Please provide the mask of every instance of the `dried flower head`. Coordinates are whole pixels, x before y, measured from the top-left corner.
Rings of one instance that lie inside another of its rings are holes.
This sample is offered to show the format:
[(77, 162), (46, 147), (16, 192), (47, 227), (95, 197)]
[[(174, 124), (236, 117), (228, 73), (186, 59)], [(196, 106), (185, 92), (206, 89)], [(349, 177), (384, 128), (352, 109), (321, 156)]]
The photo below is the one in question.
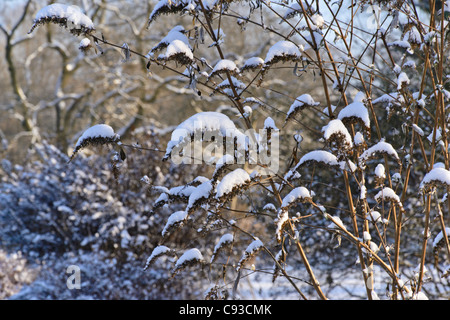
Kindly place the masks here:
[(36, 15), (31, 28), (29, 34), (33, 32), (38, 26), (50, 23), (59, 24), (61, 27), (68, 28), (71, 33), (78, 36), (82, 34), (87, 35), (96, 30), (91, 19), (84, 14), (79, 7), (72, 5), (67, 5), (55, 3), (42, 8)]

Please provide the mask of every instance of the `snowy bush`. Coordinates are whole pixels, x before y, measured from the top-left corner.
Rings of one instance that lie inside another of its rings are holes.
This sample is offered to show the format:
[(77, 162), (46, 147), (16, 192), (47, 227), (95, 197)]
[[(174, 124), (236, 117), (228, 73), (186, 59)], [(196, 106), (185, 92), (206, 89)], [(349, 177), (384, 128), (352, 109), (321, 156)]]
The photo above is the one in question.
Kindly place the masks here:
[[(163, 267), (177, 292), (176, 282), (194, 280), (192, 296), (207, 298), (238, 298), (244, 277), (268, 275), (269, 281), (282, 284), (291, 297), (331, 299), (354, 271), (359, 272), (359, 298), (380, 299), (448, 298), (450, 246), (448, 239), (450, 200), (446, 195), (450, 186), (448, 131), (449, 71), (449, 8), (445, 1), (430, 6), (418, 1), (211, 1), (159, 0), (152, 4), (143, 22), (153, 40), (134, 44), (125, 39), (110, 41), (106, 30), (100, 30), (94, 18), (70, 6), (53, 4), (39, 10), (30, 32), (40, 25), (55, 23), (69, 29), (69, 37), (83, 35), (83, 44), (74, 40), (84, 55), (91, 54), (88, 46), (95, 47), (97, 56), (113, 47), (121, 53), (120, 65), (140, 60), (148, 76), (171, 74), (179, 79), (179, 93), (206, 103), (200, 109), (183, 113), (183, 120), (168, 130), (170, 137), (162, 140), (160, 148), (130, 144), (112, 124), (92, 123), (78, 133), (69, 158), (49, 145), (35, 146), (43, 155), (41, 163), (28, 170), (20, 168), (6, 170), (0, 201), (5, 207), (0, 218), (8, 224), (1, 242), (32, 257), (83, 252), (105, 262), (107, 257), (131, 269), (139, 258), (148, 280)], [(110, 152), (87, 163), (81, 149), (102, 150), (107, 147)], [(156, 34), (158, 24), (169, 21), (171, 25), (163, 34)], [(143, 32), (130, 23), (134, 33)], [(166, 173), (162, 176), (160, 166), (165, 166)], [(135, 77), (141, 71), (129, 70)], [(237, 46), (241, 37), (245, 45)]]

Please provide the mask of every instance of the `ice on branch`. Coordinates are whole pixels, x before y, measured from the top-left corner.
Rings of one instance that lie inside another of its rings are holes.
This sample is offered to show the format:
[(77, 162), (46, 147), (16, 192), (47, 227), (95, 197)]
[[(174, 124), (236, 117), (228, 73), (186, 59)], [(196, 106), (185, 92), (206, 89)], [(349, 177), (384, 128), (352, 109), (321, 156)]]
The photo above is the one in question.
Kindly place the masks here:
[(187, 211), (177, 211), (170, 215), (166, 224), (162, 232), (162, 236), (164, 237), (168, 235), (171, 231), (183, 225), (184, 222), (187, 218)]
[(229, 246), (233, 243), (234, 239), (233, 235), (231, 233), (227, 233), (222, 236), (219, 241), (214, 248), (213, 254), (211, 258), (210, 263), (212, 263), (216, 260), (218, 255), (224, 248)]
[(264, 246), (261, 240), (257, 239), (255, 239), (246, 249), (241, 258), (238, 264), (237, 271), (240, 271), (244, 264), (256, 255)]
[(104, 144), (119, 145), (120, 143), (120, 136), (114, 132), (113, 128), (108, 125), (104, 124), (97, 124), (87, 129), (79, 138), (77, 142), (70, 160), (72, 160), (77, 153), (82, 149), (90, 145), (106, 145)]
[(368, 111), (364, 104), (361, 102), (353, 102), (345, 107), (339, 112), (338, 117), (345, 125), (348, 125), (358, 123), (367, 131), (370, 132), (370, 121)]
[(389, 155), (397, 161), (397, 163), (401, 163), (400, 159), (397, 153), (391, 144), (388, 143), (382, 140), (365, 151), (364, 151), (359, 158), (359, 162), (363, 163), (379, 154)]
[(241, 190), (247, 188), (251, 181), (249, 174), (244, 170), (240, 168), (237, 168), (223, 177), (223, 178), (217, 186), (216, 198), (222, 200), (228, 199), (233, 196), (237, 194)]
[(329, 145), (335, 144), (336, 147), (340, 149), (349, 149), (353, 147), (353, 144), (351, 136), (347, 129), (341, 120), (337, 119), (333, 119), (325, 126), (322, 129), (323, 134), (325, 139)]
[(438, 168), (434, 168), (424, 176), (423, 180), (421, 181), (419, 189), (424, 192), (428, 192), (429, 191), (434, 187), (435, 187), (439, 185), (441, 186), (450, 187), (450, 171), (446, 169), (441, 167), (436, 167)]
[(217, 62), (210, 74), (209, 77), (210, 78), (214, 76), (228, 72), (232, 75), (236, 75), (240, 73), (239, 69), (233, 61), (226, 59), (222, 59)]
[(90, 18), (84, 14), (80, 8), (74, 5), (68, 5), (55, 3), (45, 7), (38, 11), (33, 22), (33, 24), (28, 34), (32, 33), (34, 29), (41, 25), (48, 23), (54, 23), (69, 29), (70, 33), (77, 35), (84, 34), (86, 35), (91, 33), (95, 30), (95, 26)]
[(171, 61), (176, 61), (184, 65), (189, 65), (194, 62), (194, 57), (189, 45), (184, 42), (180, 40), (174, 39), (167, 47), (165, 53), (158, 56), (158, 60)]
[(204, 259), (201, 253), (198, 249), (194, 248), (195, 249), (190, 249), (184, 252), (182, 256), (177, 260), (174, 268), (172, 271), (172, 278), (177, 273), (187, 267), (193, 266), (198, 264), (202, 264), (204, 261)]
[(297, 45), (292, 42), (288, 41), (279, 41), (270, 48), (265, 58), (265, 65), (272, 65), (278, 62), (283, 61), (283, 62), (290, 61), (300, 61), (302, 55), (300, 51), (304, 51), (302, 46), (298, 47)]
[(296, 98), (296, 99), (292, 105), (291, 105), (286, 117), (285, 122), (285, 123), (296, 116), (297, 114), (303, 110), (308, 107), (312, 107), (320, 105), (319, 104), (319, 102), (315, 102), (311, 95), (307, 94), (303, 94)]
[(162, 245), (158, 245), (160, 246), (155, 247), (152, 252), (150, 256), (147, 260), (144, 269), (144, 271), (160, 257), (164, 255), (173, 256), (175, 255), (175, 252), (171, 249), (166, 246)]
[(298, 169), (301, 166), (314, 163), (315, 164), (334, 167), (338, 168), (340, 165), (338, 161), (336, 156), (327, 151), (321, 150), (316, 150), (308, 153), (303, 156), (297, 164), (294, 170)]

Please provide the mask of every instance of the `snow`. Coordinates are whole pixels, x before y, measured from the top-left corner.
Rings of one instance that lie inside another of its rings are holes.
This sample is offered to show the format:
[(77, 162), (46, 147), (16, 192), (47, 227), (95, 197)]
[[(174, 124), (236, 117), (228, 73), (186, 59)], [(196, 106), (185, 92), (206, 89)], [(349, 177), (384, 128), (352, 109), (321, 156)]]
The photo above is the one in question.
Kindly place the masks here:
[(55, 3), (45, 7), (38, 11), (35, 17), (34, 24), (38, 23), (39, 20), (49, 18), (67, 19), (67, 21), (76, 26), (81, 26), (87, 29), (94, 29), (94, 25), (91, 19), (84, 14), (78, 6), (72, 5), (68, 5)]
[(302, 12), (302, 9), (299, 3), (295, 2), (294, 2), (290, 4), (289, 3), (288, 7), (285, 12), (283, 17), (284, 19), (288, 19), (292, 18), (296, 15)]
[(222, 72), (229, 71), (233, 73), (239, 73), (239, 70), (234, 62), (230, 60), (226, 59), (222, 59), (218, 61), (211, 72), (210, 77), (216, 74), (218, 74)]
[(268, 204), (264, 205), (263, 210), (267, 211), (271, 211), (275, 212), (276, 210), (276, 209), (275, 205), (271, 203), (266, 203)]
[(213, 173), (213, 177), (216, 173), (217, 172), (225, 166), (234, 163), (234, 158), (233, 156), (229, 154), (226, 154), (223, 156), (217, 161), (214, 174)]
[(165, 158), (168, 158), (173, 149), (185, 139), (194, 136), (195, 132), (199, 131), (203, 133), (208, 132), (217, 133), (225, 137), (238, 137), (238, 143), (244, 141), (245, 134), (238, 130), (232, 120), (230, 120), (228, 116), (219, 112), (207, 111), (209, 112), (200, 112), (187, 119), (177, 126), (177, 128), (172, 132), (171, 139), (168, 144), (166, 150)]
[(202, 255), (200, 251), (197, 249), (195, 248), (185, 251), (183, 254), (177, 261), (175, 267), (175, 269), (177, 269), (181, 267), (186, 263), (193, 261), (197, 261), (199, 262), (204, 260)]
[(296, 168), (308, 161), (312, 161), (324, 163), (324, 164), (332, 166), (338, 166), (339, 164), (337, 160), (336, 156), (327, 151), (321, 150), (314, 150), (304, 155), (300, 160), (296, 166)]
[(217, 186), (216, 198), (220, 198), (224, 196), (233, 191), (234, 187), (239, 187), (247, 184), (251, 180), (249, 174), (244, 170), (240, 168), (237, 168), (223, 177), (223, 178)]
[(171, 42), (167, 47), (165, 54), (161, 54), (158, 58), (159, 59), (163, 59), (167, 60), (171, 58), (171, 57), (179, 54), (183, 54), (184, 55), (191, 60), (195, 59), (194, 58), (192, 51), (186, 43), (180, 40), (176, 39)]
[(324, 19), (322, 15), (315, 13), (317, 14), (312, 15), (310, 18), (314, 25), (318, 27), (318, 28), (322, 28), (324, 24)]
[(380, 153), (384, 153), (389, 155), (393, 157), (395, 160), (400, 161), (400, 159), (397, 153), (391, 144), (388, 143), (382, 140), (363, 152), (360, 157), (359, 156), (360, 161), (365, 161), (374, 156), (375, 154)]
[(401, 72), (398, 77), (397, 82), (397, 89), (399, 90), (401, 89), (405, 86), (409, 85), (410, 81), (410, 80), (405, 72)]
[(387, 187), (385, 187), (375, 195), (375, 199), (378, 203), (379, 202), (383, 200), (390, 200), (400, 204), (400, 199), (391, 188)]
[(272, 129), (276, 131), (278, 131), (280, 130), (276, 127), (275, 122), (271, 117), (267, 117), (264, 122), (264, 129)]
[(332, 221), (327, 227), (331, 229), (335, 229), (339, 230), (340, 229), (347, 230), (345, 226), (340, 218), (341, 217), (335, 216), (330, 216), (330, 217)]
[(292, 42), (288, 41), (279, 41), (270, 48), (264, 60), (265, 64), (272, 64), (276, 57), (277, 58), (293, 57), (295, 59), (300, 59), (301, 57), (301, 51), (299, 50), (303, 50), (303, 48), (299, 48), (297, 45)]
[(186, 35), (182, 33), (184, 31), (184, 27), (180, 25), (177, 25), (169, 31), (169, 32), (158, 44), (153, 47), (149, 53), (150, 56), (154, 51), (166, 47), (171, 43), (176, 40), (183, 42), (190, 50), (191, 48), (188, 39)]
[(363, 103), (361, 102), (353, 102), (345, 107), (340, 111), (338, 115), (338, 119), (344, 121), (349, 118), (355, 117), (360, 119), (364, 124), (365, 128), (370, 128), (370, 122), (369, 115), (367, 109)]
[(412, 126), (413, 130), (421, 136), (424, 136), (424, 132), (418, 125), (414, 124)]
[(290, 192), (283, 198), (281, 206), (283, 208), (288, 207), (293, 203), (299, 201), (306, 201), (311, 200), (311, 196), (309, 190), (304, 187), (297, 187)]
[(79, 48), (85, 48), (89, 47), (91, 42), (90, 43), (90, 39), (86, 38), (84, 38), (80, 41), (79, 46)]
[(435, 168), (434, 168), (429, 172), (425, 175), (420, 184), (420, 189), (424, 189), (425, 188), (429, 185), (434, 183), (438, 183), (443, 184), (447, 186), (450, 186), (450, 171), (445, 169), (446, 168), (439, 167)]
[(319, 102), (315, 102), (311, 95), (307, 94), (303, 94), (299, 96), (298, 96), (294, 102), (290, 107), (288, 114), (292, 112), (296, 109), (305, 106), (315, 106), (319, 105)]
[(209, 182), (209, 180), (202, 183), (198, 186), (195, 189), (190, 195), (187, 207), (187, 211), (193, 207), (198, 200), (208, 198), (211, 193), (212, 189), (213, 191), (213, 187), (210, 180)]
[(245, 251), (245, 252), (249, 254), (253, 254), (257, 251), (259, 250), (264, 246), (261, 240), (257, 239), (256, 239), (249, 244)]
[(333, 138), (333, 136), (338, 136), (339, 138), (343, 138), (343, 143), (346, 147), (351, 148), (353, 145), (352, 139), (350, 134), (345, 126), (341, 120), (337, 119), (332, 119), (327, 125), (322, 128), (322, 131), (324, 135), (324, 137), (327, 141)]
[(371, 216), (367, 219), (370, 221), (372, 221), (372, 218), (374, 222), (382, 221), (381, 220), (381, 214), (377, 211), (370, 211), (369, 214)]
[(89, 128), (85, 131), (83, 133), (79, 138), (76, 144), (76, 147), (80, 146), (84, 140), (91, 138), (105, 138), (118, 139), (119, 137), (114, 131), (112, 127), (108, 125), (104, 124), (98, 124)]
[(393, 92), (391, 93), (387, 93), (373, 100), (373, 104), (382, 103), (393, 103), (400, 104), (405, 101), (403, 96), (398, 94), (398, 92)]
[(227, 233), (222, 236), (219, 241), (214, 248), (213, 254), (211, 258), (211, 262), (212, 264), (216, 256), (220, 249), (227, 245), (231, 244), (234, 240), (234, 238), (233, 234), (229, 233)]
[(294, 102), (291, 105), (288, 112), (287, 111), (286, 121), (293, 116), (299, 111), (306, 107), (311, 107), (319, 105), (319, 102), (315, 102), (311, 95), (307, 94), (303, 94), (299, 96), (298, 96)]
[(177, 211), (170, 215), (170, 216), (162, 232), (162, 236), (164, 237), (168, 232), (173, 225), (183, 222), (187, 217), (187, 211)]
[[(433, 247), (434, 249), (443, 238), (444, 240), (444, 235), (443, 231), (440, 231), (436, 237), (435, 238), (433, 242)], [(445, 229), (445, 233), (447, 234), (448, 237), (450, 234), (450, 227), (446, 227)]]
[(355, 145), (361, 145), (365, 142), (363, 134), (360, 132), (356, 132), (354, 136), (354, 141)]
[(262, 58), (258, 57), (253, 57), (246, 60), (242, 68), (243, 69), (251, 69), (261, 67), (264, 65), (264, 61)]
[(375, 169), (375, 175), (379, 178), (385, 179), (384, 178), (386, 177), (385, 173), (385, 169), (383, 165), (382, 164), (378, 164)]
[(399, 41), (394, 41), (387, 44), (389, 46), (395, 46), (400, 48), (407, 49), (407, 50), (411, 48), (411, 46), (409, 42), (404, 40), (397, 40)]

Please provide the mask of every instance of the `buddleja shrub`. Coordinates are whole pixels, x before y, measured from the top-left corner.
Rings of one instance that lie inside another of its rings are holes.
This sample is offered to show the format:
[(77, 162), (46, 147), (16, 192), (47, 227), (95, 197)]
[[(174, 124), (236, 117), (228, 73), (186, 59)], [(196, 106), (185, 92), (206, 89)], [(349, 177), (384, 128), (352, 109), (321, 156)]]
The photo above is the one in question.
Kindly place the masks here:
[[(87, 53), (90, 43), (121, 48), (126, 63), (133, 54), (145, 60), (149, 71), (168, 70), (185, 78), (189, 89), (201, 96), (225, 97), (239, 116), (236, 122), (220, 111), (197, 113), (188, 118), (173, 132), (162, 160), (171, 161), (178, 165), (199, 162), (215, 171), (210, 177), (200, 176), (181, 186), (156, 186), (144, 177), (142, 181), (161, 194), (152, 207), (154, 211), (178, 206), (161, 227), (161, 240), (152, 250), (144, 268), (148, 269), (162, 257), (169, 257), (172, 278), (186, 272), (209, 268), (211, 287), (205, 291), (205, 298), (234, 297), (242, 276), (272, 264), (272, 280), (284, 277), (300, 297), (328, 298), (324, 289), (327, 285), (319, 282), (325, 258), (313, 265), (309, 257), (326, 254), (315, 250), (316, 242), (345, 240), (352, 253), (342, 259), (342, 266), (359, 264), (367, 299), (374, 299), (384, 292), (389, 299), (426, 298), (424, 287), (431, 274), (438, 274), (437, 283), (448, 290), (450, 248), (448, 238), (450, 200), (447, 196), (450, 179), (447, 129), (448, 109), (448, 24), (449, 8), (445, 1), (427, 6), (418, 1), (237, 1), (159, 0), (148, 18), (148, 33), (162, 19), (173, 19), (180, 14), (189, 17), (189, 24), (174, 26), (147, 54), (134, 51), (128, 44), (118, 45), (99, 37), (88, 16), (68, 6), (50, 5), (39, 12), (32, 28), (45, 23), (58, 23), (76, 35), (84, 34), (80, 49)], [(119, 149), (123, 147), (119, 137), (110, 126), (86, 130), (75, 150), (95, 144), (107, 144)], [(259, 38), (260, 49), (244, 48), (245, 52), (231, 52), (226, 31), (234, 28), (247, 36)], [(194, 242), (173, 241), (178, 231), (187, 228), (208, 240), (197, 248)], [(308, 279), (300, 281), (291, 267), (297, 258), (303, 263)], [(275, 89), (271, 81), (278, 77), (287, 82), (286, 69), (295, 85)], [(306, 76), (315, 77), (316, 89), (311, 92), (301, 92)], [(406, 278), (399, 273), (406, 262), (418, 265)], [(375, 264), (388, 279), (385, 286), (376, 283)], [(127, 161), (123, 151), (114, 161)], [(238, 130), (237, 122), (247, 131)]]

